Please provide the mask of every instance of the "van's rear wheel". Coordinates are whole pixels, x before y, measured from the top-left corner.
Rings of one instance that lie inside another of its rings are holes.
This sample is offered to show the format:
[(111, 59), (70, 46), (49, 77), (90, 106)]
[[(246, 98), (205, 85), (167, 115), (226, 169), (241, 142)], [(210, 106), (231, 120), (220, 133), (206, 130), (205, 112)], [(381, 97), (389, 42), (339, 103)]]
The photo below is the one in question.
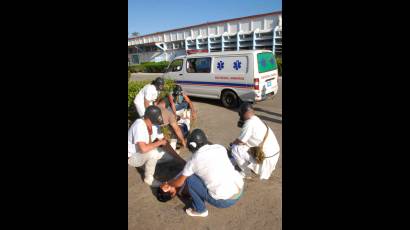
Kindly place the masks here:
[(235, 92), (234, 92), (230, 90), (227, 90), (222, 93), (221, 100), (223, 105), (228, 108), (236, 108), (239, 104), (239, 99)]

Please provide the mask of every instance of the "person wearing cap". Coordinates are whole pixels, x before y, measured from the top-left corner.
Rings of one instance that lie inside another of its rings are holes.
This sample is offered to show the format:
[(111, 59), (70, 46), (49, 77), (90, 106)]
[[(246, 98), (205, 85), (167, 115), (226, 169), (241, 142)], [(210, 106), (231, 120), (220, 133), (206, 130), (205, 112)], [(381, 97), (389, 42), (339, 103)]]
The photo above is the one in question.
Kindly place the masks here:
[(235, 169), (228, 157), (226, 148), (218, 144), (210, 144), (204, 132), (199, 129), (195, 129), (188, 135), (187, 142), (189, 150), (192, 152), (192, 157), (187, 162), (180, 176), (172, 180), (161, 185), (161, 189), (171, 192), (173, 197), (177, 189), (185, 185), (192, 199), (192, 203), (191, 208), (186, 209), (186, 213), (191, 216), (207, 217), (208, 213), (205, 203), (205, 201), (214, 206), (220, 208), (226, 208), (235, 204), (240, 198), (242, 194), (244, 186), (244, 182), (242, 176)]
[(175, 116), (181, 116), (185, 110), (190, 109), (190, 117), (195, 120), (197, 116), (197, 114), (194, 106), (192, 102), (188, 96), (184, 93), (181, 86), (179, 85), (175, 85), (172, 94), (169, 95), (169, 99), (170, 105)]
[(172, 160), (174, 158), (159, 147), (166, 145), (167, 141), (161, 135), (159, 131), (159, 126), (163, 124), (163, 120), (160, 109), (156, 106), (149, 106), (145, 111), (144, 117), (136, 120), (128, 130), (128, 165), (135, 167), (140, 167), (145, 165), (144, 182), (153, 187), (158, 187), (161, 183), (153, 178), (157, 162), (164, 162)]
[[(258, 117), (255, 114), (252, 104), (245, 102), (240, 105), (238, 113), (239, 117), (238, 125), (241, 129), (239, 136), (231, 144), (231, 152), (234, 160), (241, 170), (242, 177), (250, 178), (250, 170), (259, 175), (259, 179), (268, 179), (274, 170), (279, 159), (280, 147), (276, 138), (272, 130)], [(262, 162), (258, 163), (255, 159), (255, 157), (248, 152), (249, 148), (260, 146), (263, 141), (263, 146), (261, 146), (264, 156)]]
[(164, 86), (165, 83), (163, 78), (159, 77), (158, 77), (154, 80), (153, 80), (151, 84), (148, 84), (143, 87), (138, 93), (134, 100), (134, 104), (137, 110), (139, 117), (141, 117), (144, 115), (145, 111), (146, 108), (151, 105), (156, 105), (155, 102), (158, 96), (160, 91), (163, 90)]

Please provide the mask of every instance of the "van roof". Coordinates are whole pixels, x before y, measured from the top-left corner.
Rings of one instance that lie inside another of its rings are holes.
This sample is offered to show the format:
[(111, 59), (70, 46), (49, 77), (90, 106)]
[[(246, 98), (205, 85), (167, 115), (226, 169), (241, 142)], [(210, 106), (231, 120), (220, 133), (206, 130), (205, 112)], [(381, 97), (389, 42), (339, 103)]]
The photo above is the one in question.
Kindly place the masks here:
[(182, 58), (187, 57), (201, 57), (214, 56), (227, 55), (244, 54), (256, 53), (267, 52), (273, 52), (270, 50), (242, 50), (240, 51), (231, 51), (217, 52), (203, 53), (199, 53), (187, 55), (183, 55), (175, 57), (174, 59)]

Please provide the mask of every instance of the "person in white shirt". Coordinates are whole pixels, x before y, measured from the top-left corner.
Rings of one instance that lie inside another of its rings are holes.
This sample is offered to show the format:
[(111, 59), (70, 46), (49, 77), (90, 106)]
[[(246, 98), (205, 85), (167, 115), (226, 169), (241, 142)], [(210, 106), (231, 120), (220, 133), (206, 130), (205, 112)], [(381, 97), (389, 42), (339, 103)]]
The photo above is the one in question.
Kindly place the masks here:
[(155, 168), (157, 163), (160, 159), (164, 162), (174, 159), (160, 147), (166, 145), (167, 142), (159, 132), (159, 125), (163, 124), (163, 120), (160, 109), (156, 106), (149, 106), (145, 111), (144, 118), (137, 119), (128, 130), (128, 164), (134, 167), (140, 167), (145, 165), (144, 182), (153, 187), (158, 187), (161, 183), (154, 179)]
[(185, 184), (189, 193), (192, 198), (192, 208), (186, 209), (186, 213), (191, 216), (198, 216), (205, 217), (209, 214), (205, 205), (205, 201), (218, 208), (226, 208), (235, 204), (241, 196), (243, 191), (244, 183), (242, 176), (235, 170), (233, 165), (229, 159), (225, 147), (217, 144), (209, 144), (205, 133), (199, 129), (195, 129), (189, 134), (187, 143), (189, 150), (193, 153), (192, 157), (186, 164), (180, 176), (174, 179), (169, 182), (165, 182), (161, 187), (164, 191), (169, 191), (175, 196), (176, 189)]
[[(269, 179), (276, 166), (279, 158), (280, 148), (277, 140), (272, 130), (263, 122), (255, 114), (251, 104), (247, 102), (240, 105), (239, 112), (240, 119), (238, 122), (238, 126), (242, 128), (239, 136), (231, 145), (231, 150), (233, 158), (242, 171), (241, 173), (243, 177), (250, 177), (249, 168), (255, 173), (258, 174), (260, 179)], [(264, 153), (264, 158), (261, 163), (257, 163), (254, 157), (248, 153), (249, 148), (259, 146), (262, 142), (267, 132), (269, 133), (262, 148)]]
[(134, 104), (137, 110), (138, 114), (140, 118), (144, 115), (145, 111), (146, 108), (151, 105), (157, 105), (153, 103), (156, 101), (160, 91), (163, 90), (164, 86), (164, 79), (160, 77), (158, 77), (150, 84), (145, 85), (138, 93), (134, 100)]

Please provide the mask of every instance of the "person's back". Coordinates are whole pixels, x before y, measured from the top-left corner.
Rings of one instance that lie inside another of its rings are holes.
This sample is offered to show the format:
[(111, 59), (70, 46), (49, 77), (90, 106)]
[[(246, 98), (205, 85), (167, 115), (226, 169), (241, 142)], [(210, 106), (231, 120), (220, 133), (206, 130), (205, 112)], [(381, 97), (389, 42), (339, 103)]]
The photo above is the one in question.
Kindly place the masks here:
[[(280, 147), (272, 130), (258, 117), (255, 114), (252, 104), (245, 102), (239, 107), (238, 113), (239, 117), (238, 126), (242, 129), (239, 135), (231, 144), (231, 150), (234, 160), (240, 169), (242, 176), (248, 178), (250, 177), (249, 170), (250, 168), (256, 174), (260, 175), (260, 179), (269, 179), (270, 176), (275, 168), (279, 158)], [(261, 152), (259, 149), (262, 145), (263, 141), (263, 147)], [(265, 135), (267, 135), (265, 141)]]
[(231, 197), (243, 188), (243, 180), (239, 172), (234, 169), (234, 167), (228, 157), (225, 147), (217, 144), (212, 145), (206, 145), (202, 147), (193, 155), (192, 160), (196, 163), (193, 169), (196, 175), (197, 175), (201, 178), (208, 189), (211, 196), (216, 199), (227, 199)]
[[(267, 129), (266, 125), (265, 124), (260, 118), (255, 115), (245, 122), (244, 127), (245, 129), (248, 125), (252, 130), (252, 134), (249, 138), (247, 143), (250, 147), (254, 147), (259, 145), (263, 140), (265, 136)], [(271, 129), (269, 129), (269, 132), (266, 140), (265, 141), (263, 148), (264, 152), (267, 156), (270, 156), (280, 151), (280, 147), (276, 138), (276, 137)]]
[(144, 115), (145, 111), (144, 99), (147, 99), (145, 100), (149, 101), (150, 105), (153, 105), (153, 102), (157, 99), (158, 95), (158, 92), (155, 86), (151, 84), (147, 84), (139, 91), (134, 100), (134, 104), (140, 117), (141, 117)]

